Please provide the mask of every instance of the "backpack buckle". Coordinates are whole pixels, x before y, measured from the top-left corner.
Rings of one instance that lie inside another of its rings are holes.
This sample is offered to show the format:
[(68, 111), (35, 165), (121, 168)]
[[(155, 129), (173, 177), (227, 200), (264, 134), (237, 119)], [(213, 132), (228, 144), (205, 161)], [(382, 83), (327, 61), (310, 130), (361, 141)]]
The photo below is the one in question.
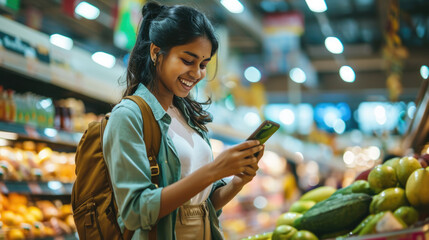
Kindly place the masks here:
[(151, 172), (151, 176), (155, 176), (159, 175), (160, 172), (159, 167), (158, 165), (154, 166), (151, 166), (150, 168)]

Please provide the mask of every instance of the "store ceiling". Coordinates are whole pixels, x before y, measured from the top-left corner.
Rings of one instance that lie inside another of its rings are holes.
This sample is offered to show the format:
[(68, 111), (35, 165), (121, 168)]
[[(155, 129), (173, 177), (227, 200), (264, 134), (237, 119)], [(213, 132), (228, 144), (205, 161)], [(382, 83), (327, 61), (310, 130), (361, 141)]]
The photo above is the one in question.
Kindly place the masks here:
[[(365, 100), (387, 100), (385, 62), (383, 58), (384, 33), (386, 26), (386, 18), (388, 11), (388, 0), (326, 0), (328, 11), (319, 15), (310, 11), (304, 0), (241, 0), (247, 11), (246, 17), (239, 17), (227, 11), (218, 0), (190, 0), (182, 1), (164, 0), (159, 2), (170, 4), (181, 3), (192, 5), (206, 12), (216, 25), (226, 25), (229, 32), (229, 44), (231, 51), (249, 57), (262, 56), (263, 45), (262, 20), (265, 14), (275, 12), (298, 11), (304, 15), (305, 30), (300, 43), (303, 51), (309, 58), (317, 73), (319, 83), (314, 87), (302, 86), (302, 102), (314, 103), (347, 101), (352, 107)], [(117, 0), (86, 0), (101, 9), (101, 15), (97, 20), (91, 21), (83, 18), (79, 19), (65, 15), (61, 8), (61, 0), (21, 0), (21, 11), (12, 14), (19, 22), (30, 23), (29, 14), (30, 10), (42, 13), (43, 19), (39, 30), (48, 34), (59, 33), (74, 38), (75, 45), (92, 52), (103, 50), (119, 57), (124, 56), (127, 52), (114, 46), (111, 14), (116, 6)], [(403, 91), (399, 99), (409, 101), (414, 100), (422, 80), (419, 71), (422, 64), (429, 65), (429, 0), (400, 0), (401, 12), (400, 36), (409, 53), (409, 57), (405, 60), (402, 79)], [(288, 102), (288, 76), (284, 75), (268, 76), (264, 81), (269, 102)], [(324, 35), (320, 24), (327, 21), (334, 34), (341, 39), (344, 45), (344, 53), (340, 56), (329, 53), (324, 46)], [(338, 70), (343, 60), (356, 70), (356, 82), (347, 84), (339, 78)]]

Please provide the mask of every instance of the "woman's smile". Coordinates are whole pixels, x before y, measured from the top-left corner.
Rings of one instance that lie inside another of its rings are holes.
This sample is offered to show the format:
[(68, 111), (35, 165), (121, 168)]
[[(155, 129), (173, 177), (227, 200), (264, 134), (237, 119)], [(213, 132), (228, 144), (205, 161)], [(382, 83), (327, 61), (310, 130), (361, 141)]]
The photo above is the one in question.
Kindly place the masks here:
[(186, 80), (180, 77), (178, 78), (180, 82), (184, 85), (189, 88), (193, 86), (194, 84), (194, 82), (192, 81)]

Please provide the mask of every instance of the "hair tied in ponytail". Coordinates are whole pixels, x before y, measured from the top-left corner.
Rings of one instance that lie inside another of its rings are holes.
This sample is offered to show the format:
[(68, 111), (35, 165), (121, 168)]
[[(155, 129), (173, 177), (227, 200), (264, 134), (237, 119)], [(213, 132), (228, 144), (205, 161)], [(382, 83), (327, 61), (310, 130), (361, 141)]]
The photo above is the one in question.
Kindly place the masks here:
[(163, 6), (155, 2), (148, 2), (142, 9), (142, 15), (145, 20), (150, 21), (156, 18), (165, 8), (165, 6)]

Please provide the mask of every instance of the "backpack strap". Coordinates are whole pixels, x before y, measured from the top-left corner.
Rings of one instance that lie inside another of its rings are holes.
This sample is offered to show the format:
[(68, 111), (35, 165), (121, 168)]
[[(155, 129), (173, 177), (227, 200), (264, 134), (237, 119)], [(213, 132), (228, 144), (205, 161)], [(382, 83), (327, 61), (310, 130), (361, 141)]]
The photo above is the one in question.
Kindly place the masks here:
[[(150, 164), (151, 175), (151, 179), (152, 183), (159, 187), (159, 178), (160, 170), (156, 159), (158, 155), (160, 146), (161, 136), (161, 132), (158, 124), (149, 105), (140, 97), (136, 95), (131, 96), (126, 96), (125, 99), (129, 99), (135, 102), (139, 107), (142, 115), (143, 121), (144, 142), (146, 143), (146, 147), (148, 159)], [(156, 240), (156, 225), (152, 227), (149, 233), (149, 239)], [(124, 239), (131, 239), (134, 232), (127, 229), (125, 229), (124, 235)]]

